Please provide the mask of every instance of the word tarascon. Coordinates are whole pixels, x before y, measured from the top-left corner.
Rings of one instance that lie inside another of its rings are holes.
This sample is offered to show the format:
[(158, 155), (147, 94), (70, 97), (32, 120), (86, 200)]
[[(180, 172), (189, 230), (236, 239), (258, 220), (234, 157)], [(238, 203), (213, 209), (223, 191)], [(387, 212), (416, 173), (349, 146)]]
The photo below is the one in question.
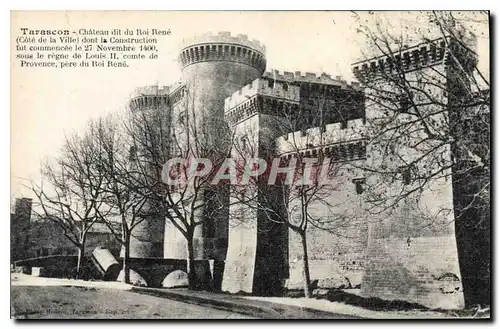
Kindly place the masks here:
[(43, 35), (70, 35), (70, 31), (68, 30), (52, 29), (54, 30), (48, 29), (39, 30), (37, 29), (21, 28), (22, 35), (30, 35), (34, 36)]

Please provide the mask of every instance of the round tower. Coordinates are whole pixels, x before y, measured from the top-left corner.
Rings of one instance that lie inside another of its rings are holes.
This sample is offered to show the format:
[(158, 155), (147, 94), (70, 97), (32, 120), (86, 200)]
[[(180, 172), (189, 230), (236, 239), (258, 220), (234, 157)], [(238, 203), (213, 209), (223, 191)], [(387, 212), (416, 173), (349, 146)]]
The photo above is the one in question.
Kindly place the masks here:
[[(145, 137), (145, 127), (153, 127), (153, 129), (161, 129), (169, 131), (170, 123), (168, 104), (168, 97), (169, 89), (166, 87), (152, 86), (138, 87), (131, 95), (129, 103), (129, 108), (134, 117), (134, 126), (136, 138), (140, 139)], [(130, 257), (136, 258), (163, 257), (163, 245), (165, 222), (165, 218), (154, 214), (154, 206), (148, 203), (143, 206), (142, 211), (147, 218), (136, 226), (132, 232), (130, 243)], [(135, 159), (138, 154), (149, 155), (142, 153), (145, 151), (131, 146), (129, 158), (131, 168), (136, 164)], [(153, 168), (148, 168), (145, 170), (156, 170)], [(149, 126), (147, 123), (155, 123)], [(140, 141), (137, 145), (141, 145)], [(161, 120), (158, 119), (161, 115)]]
[(216, 35), (210, 33), (184, 40), (182, 44), (179, 57), (182, 73), (182, 79), (187, 88), (188, 101), (187, 105), (196, 117), (198, 129), (203, 129), (204, 134), (209, 133), (210, 140), (218, 150), (222, 141), (215, 135), (220, 133), (220, 128), (226, 126), (224, 119), (224, 100), (237, 90), (261, 76), (266, 69), (265, 47), (259, 42), (255, 40), (249, 40), (246, 35), (231, 36), (230, 32), (221, 32)]
[[(182, 73), (182, 83), (187, 88), (183, 105), (189, 126), (188, 136), (193, 136), (190, 145), (195, 141), (197, 146), (192, 156), (219, 160), (228, 156), (230, 145), (230, 132), (229, 127), (224, 117), (224, 101), (236, 91), (260, 77), (264, 72), (266, 67), (265, 48), (261, 43), (255, 40), (249, 40), (246, 35), (233, 36), (228, 32), (221, 32), (217, 34), (209, 33), (183, 40), (178, 60)], [(204, 206), (199, 208), (196, 215), (204, 223), (196, 228), (194, 233), (195, 255), (196, 259), (207, 259), (224, 260), (226, 256), (228, 236), (229, 207), (215, 206), (213, 201), (214, 197), (220, 202), (229, 204), (229, 195), (227, 186), (220, 186), (206, 191), (202, 191), (205, 199)], [(165, 257), (169, 258), (173, 255), (165, 249)]]

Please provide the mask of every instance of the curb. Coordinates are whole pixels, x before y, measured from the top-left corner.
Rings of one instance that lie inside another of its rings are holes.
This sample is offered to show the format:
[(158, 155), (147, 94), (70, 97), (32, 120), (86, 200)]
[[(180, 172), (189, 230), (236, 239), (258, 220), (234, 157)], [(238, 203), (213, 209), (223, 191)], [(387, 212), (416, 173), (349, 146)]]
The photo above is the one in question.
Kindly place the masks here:
[(303, 307), (273, 303), (264, 301), (254, 301), (248, 300), (234, 296), (229, 296), (221, 295), (221, 297), (226, 297), (233, 300), (222, 300), (219, 298), (213, 298), (202, 296), (198, 296), (164, 289), (140, 287), (132, 287), (129, 291), (142, 294), (151, 295), (157, 297), (169, 299), (186, 303), (204, 306), (221, 310), (234, 312), (263, 319), (360, 319), (360, 317), (353, 316), (344, 314), (334, 313)]

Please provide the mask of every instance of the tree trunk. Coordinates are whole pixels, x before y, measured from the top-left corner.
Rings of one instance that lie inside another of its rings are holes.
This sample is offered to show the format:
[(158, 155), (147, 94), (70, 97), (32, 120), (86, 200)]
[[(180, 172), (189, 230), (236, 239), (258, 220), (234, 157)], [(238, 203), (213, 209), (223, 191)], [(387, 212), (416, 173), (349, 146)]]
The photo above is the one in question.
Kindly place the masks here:
[(130, 257), (130, 234), (126, 233), (125, 235), (124, 233), (124, 242), (123, 246), (124, 248), (123, 265), (122, 269), (124, 274), (124, 281), (126, 284), (130, 284), (130, 267), (129, 263)]
[(303, 249), (303, 254), (302, 258), (303, 262), (303, 269), (302, 274), (303, 272), (303, 277), (304, 293), (306, 298), (310, 298), (312, 295), (311, 279), (310, 278), (309, 265), (308, 254), (307, 245), (306, 232), (304, 231), (300, 233), (301, 241)]
[(196, 281), (196, 276), (194, 259), (195, 257), (194, 253), (193, 236), (191, 235), (187, 240), (187, 249), (188, 253), (187, 264), (187, 269), (189, 288), (191, 290), (196, 290), (198, 289), (198, 285)]
[(85, 251), (86, 237), (85, 235), (80, 238), (80, 244), (78, 248), (78, 252), (77, 263), (76, 269), (75, 278), (80, 279), (82, 276), (82, 270), (84, 261)]
[(85, 246), (84, 245), (80, 245), (78, 248), (78, 254), (76, 270), (75, 277), (77, 279), (81, 278), (82, 267), (83, 263), (84, 254), (85, 250)]

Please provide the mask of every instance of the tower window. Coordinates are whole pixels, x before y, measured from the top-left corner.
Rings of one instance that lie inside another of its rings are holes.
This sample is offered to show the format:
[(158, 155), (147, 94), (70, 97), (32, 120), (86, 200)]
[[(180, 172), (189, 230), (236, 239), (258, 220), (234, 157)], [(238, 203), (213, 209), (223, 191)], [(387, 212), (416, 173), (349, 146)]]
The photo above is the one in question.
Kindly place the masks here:
[(428, 47), (425, 46), (421, 47), (420, 51), (421, 59), (422, 64), (426, 64), (428, 60), (428, 53), (427, 48)]
[(446, 45), (444, 41), (441, 41), (439, 47), (438, 60), (442, 60), (444, 56)]
[(132, 161), (136, 159), (137, 155), (137, 147), (135, 146), (131, 146), (129, 149), (129, 160)]
[(378, 63), (379, 71), (383, 74), (385, 71), (385, 64), (383, 59), (381, 61), (380, 59)]
[(414, 61), (414, 65), (417, 67), (420, 63), (420, 55), (419, 50), (415, 50), (412, 52), (412, 56)]
[(355, 184), (356, 194), (361, 195), (364, 191), (364, 187), (365, 179), (363, 178), (356, 178), (351, 181)]
[(184, 111), (185, 112), (181, 112), (179, 115), (179, 123), (182, 124), (186, 124), (186, 112)]
[(395, 55), (395, 64), (399, 69), (401, 66), (401, 55)]
[(333, 160), (336, 161), (340, 160), (340, 151), (339, 147), (331, 147), (329, 152)]
[(283, 83), (283, 90), (286, 91), (288, 90), (288, 84), (287, 83)]
[(402, 176), (403, 184), (405, 185), (409, 185), (411, 182), (411, 168), (409, 167), (404, 167), (400, 170), (402, 170)]
[(339, 148), (339, 159), (342, 160), (346, 160), (348, 158), (348, 154), (347, 147), (344, 145), (340, 145)]
[(412, 103), (410, 97), (405, 93), (398, 96), (398, 110), (402, 113), (408, 113), (408, 110), (412, 107)]
[(393, 67), (393, 59), (389, 57), (387, 60), (387, 64), (386, 64), (388, 72), (388, 73), (392, 73)]
[(243, 151), (247, 151), (248, 149), (248, 138), (247, 136), (243, 136), (241, 137), (242, 149)]
[(270, 88), (274, 88), (274, 80), (269, 79), (268, 82), (268, 87)]
[(431, 44), (431, 60), (433, 61), (437, 60), (437, 48), (435, 44)]
[(406, 52), (403, 54), (404, 60), (404, 65), (405, 69), (409, 69), (410, 67), (411, 62), (410, 55), (408, 52)]

